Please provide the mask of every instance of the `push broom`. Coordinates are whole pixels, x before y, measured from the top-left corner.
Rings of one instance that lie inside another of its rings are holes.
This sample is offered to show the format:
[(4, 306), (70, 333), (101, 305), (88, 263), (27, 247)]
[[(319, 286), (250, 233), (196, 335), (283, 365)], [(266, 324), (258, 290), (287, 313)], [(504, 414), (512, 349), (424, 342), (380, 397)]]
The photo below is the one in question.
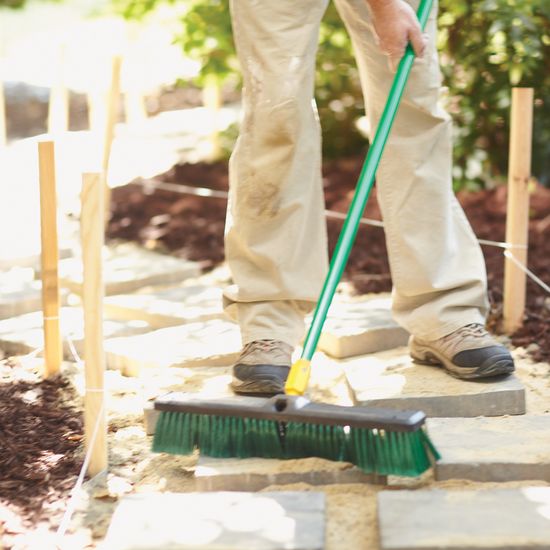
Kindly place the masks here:
[[(285, 459), (315, 456), (332, 460), (352, 462), (363, 470), (381, 475), (417, 476), (428, 469), (439, 456), (425, 430), (425, 413), (418, 411), (402, 411), (363, 407), (348, 407), (310, 402), (304, 395), (308, 384), (313, 356), (333, 297), (347, 262), (365, 206), (374, 183), (375, 174), (407, 81), (414, 59), (413, 48), (409, 44), (399, 66), (374, 138), (369, 149), (348, 214), (344, 223), (302, 352), (301, 358), (292, 365), (285, 388), (285, 393), (271, 398), (237, 397), (206, 400), (192, 394), (173, 392), (156, 399), (154, 407), (160, 412), (153, 443), (153, 451), (187, 455), (197, 449), (205, 455), (217, 457), (264, 457)], [(425, 27), (432, 5), (432, 0), (421, 0), (417, 15), (421, 28)]]

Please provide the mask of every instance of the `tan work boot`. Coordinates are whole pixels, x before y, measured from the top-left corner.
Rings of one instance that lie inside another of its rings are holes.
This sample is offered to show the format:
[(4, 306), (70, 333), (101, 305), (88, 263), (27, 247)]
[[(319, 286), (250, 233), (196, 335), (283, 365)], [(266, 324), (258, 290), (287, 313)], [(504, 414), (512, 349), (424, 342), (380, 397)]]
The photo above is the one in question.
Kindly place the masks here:
[(276, 340), (256, 340), (245, 345), (233, 368), (232, 389), (237, 393), (241, 394), (269, 396), (284, 392), (284, 388), (291, 364), (292, 347), (284, 342)]
[(462, 379), (471, 379), (491, 377), (512, 373), (515, 369), (513, 358), (505, 346), (497, 343), (481, 324), (473, 323), (465, 326), (448, 335), (433, 341), (422, 340), (414, 336), (410, 337), (409, 344), (410, 356), (416, 361), (420, 363), (443, 366), (450, 374)]

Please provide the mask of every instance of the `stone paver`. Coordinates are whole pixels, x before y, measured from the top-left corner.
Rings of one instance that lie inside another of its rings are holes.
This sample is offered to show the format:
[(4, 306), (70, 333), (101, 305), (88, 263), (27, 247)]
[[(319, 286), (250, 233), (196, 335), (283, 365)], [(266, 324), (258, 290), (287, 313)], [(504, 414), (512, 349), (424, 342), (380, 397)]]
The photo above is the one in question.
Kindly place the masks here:
[(236, 324), (227, 321), (214, 319), (208, 321), (161, 329), (139, 336), (109, 339), (105, 341), (105, 349), (107, 356), (107, 363), (112, 368), (116, 368), (128, 375), (137, 375), (143, 368), (176, 366), (183, 367), (227, 365), (236, 359), (241, 347), (240, 333)]
[(124, 497), (115, 511), (105, 542), (105, 547), (111, 550), (177, 549), (234, 550), (320, 550), (324, 548), (325, 532), (325, 497), (323, 492), (290, 492), (268, 492), (257, 494), (243, 492), (193, 493), (136, 494)]
[(550, 481), (550, 416), (513, 416), (500, 418), (436, 418), (428, 420), (429, 433), (442, 456), (435, 469), (436, 478), (441, 480), (455, 478), (482, 481), (541, 480)]
[[(0, 256), (0, 270), (8, 270), (15, 267), (26, 268), (39, 269), (41, 258), (39, 247), (40, 234), (36, 237), (37, 243), (36, 247), (33, 247), (33, 250), (27, 250), (25, 254), (22, 254), (23, 251), (19, 250), (13, 250), (9, 252), (2, 250), (2, 254)], [(59, 258), (62, 259), (69, 258), (72, 254), (72, 248), (68, 245), (61, 245), (59, 252)]]
[(104, 308), (105, 314), (113, 318), (121, 319), (144, 320), (156, 328), (161, 328), (178, 325), (184, 323), (200, 321), (223, 317), (222, 300), (222, 289), (200, 285), (189, 286), (173, 288), (152, 292), (107, 296), (104, 301)]
[(381, 550), (477, 550), (519, 550), (523, 549), (550, 550), (550, 487), (526, 487), (528, 488), (456, 491), (434, 490), (410, 491), (385, 491), (378, 494), (378, 510)]
[[(187, 278), (197, 276), (201, 270), (197, 263), (184, 260), (144, 249), (131, 243), (123, 243), (106, 248), (104, 257), (103, 274), (106, 295), (123, 294), (150, 285), (163, 285), (179, 283)], [(80, 293), (82, 282), (82, 258), (70, 258), (60, 261), (59, 265), (60, 283), (74, 292)]]
[[(43, 347), (43, 327), (42, 312), (33, 312), (27, 314), (0, 321), (0, 345), (6, 353), (11, 355), (26, 354)], [(63, 339), (64, 358), (74, 360), (69, 340), (71, 341), (77, 353), (82, 356), (84, 339), (83, 314), (82, 309), (73, 307), (63, 307), (60, 311), (60, 326)], [(135, 321), (122, 321), (105, 318), (103, 325), (104, 337), (109, 338), (141, 334), (153, 330), (147, 322), (139, 320)]]
[[(29, 312), (41, 310), (42, 306), (41, 282), (30, 278), (34, 276), (31, 268), (19, 270), (11, 270), (8, 272), (0, 273), (0, 319), (5, 319), (18, 316)], [(63, 288), (60, 292), (62, 304), (66, 303), (67, 295), (67, 291)]]
[(391, 315), (391, 296), (387, 295), (375, 295), (354, 299), (336, 296), (328, 314), (319, 343), (319, 349), (336, 358), (343, 358), (381, 351), (407, 344), (409, 334), (394, 321)]
[(268, 486), (298, 483), (306, 483), (312, 485), (319, 485), (357, 483), (383, 483), (387, 480), (385, 476), (374, 476), (363, 472), (349, 463), (330, 461), (318, 458), (311, 458), (284, 460), (261, 458), (250, 458), (244, 459), (230, 458), (222, 459), (200, 456), (195, 472), (195, 484), (199, 491), (237, 490), (258, 491)]
[(525, 390), (521, 382), (514, 376), (496, 380), (482, 381), (463, 381), (450, 376), (443, 369), (413, 363), (409, 356), (406, 347), (347, 360), (341, 362), (358, 404), (404, 409), (419, 409), (433, 417), (462, 417), (516, 415), (525, 413)]

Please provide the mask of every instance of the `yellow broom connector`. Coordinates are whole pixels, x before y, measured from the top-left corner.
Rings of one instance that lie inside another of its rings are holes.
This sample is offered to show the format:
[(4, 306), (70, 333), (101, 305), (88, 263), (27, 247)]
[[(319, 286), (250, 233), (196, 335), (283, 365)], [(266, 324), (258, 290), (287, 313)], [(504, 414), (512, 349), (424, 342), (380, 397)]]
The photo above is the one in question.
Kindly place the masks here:
[(311, 364), (309, 360), (302, 358), (300, 358), (292, 365), (285, 385), (285, 394), (290, 395), (304, 395), (308, 385), (311, 369)]

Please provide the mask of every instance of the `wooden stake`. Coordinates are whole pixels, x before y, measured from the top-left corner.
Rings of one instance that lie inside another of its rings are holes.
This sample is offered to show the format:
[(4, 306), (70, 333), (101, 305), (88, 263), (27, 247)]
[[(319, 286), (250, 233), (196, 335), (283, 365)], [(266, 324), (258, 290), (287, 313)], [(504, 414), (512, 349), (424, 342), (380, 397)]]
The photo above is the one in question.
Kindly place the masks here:
[[(213, 75), (209, 75), (206, 79), (206, 81), (202, 91), (202, 98), (204, 107), (211, 113), (215, 124), (217, 126), (222, 103), (221, 85), (219, 79)], [(220, 141), (220, 134), (216, 126), (212, 131), (209, 137), (210, 147), (209, 155), (211, 160), (217, 160), (220, 158), (222, 151)]]
[(7, 141), (6, 114), (5, 105), (4, 85), (0, 74), (0, 147), (6, 145)]
[(54, 145), (53, 141), (44, 141), (38, 143), (40, 192), (41, 230), (41, 259), (42, 299), (44, 338), (45, 376), (50, 376), (58, 374), (62, 360), (62, 347), (59, 320), (60, 303), (59, 292), (58, 265), (59, 256), (58, 251), (57, 218), (56, 187)]
[[(526, 266), (527, 260), (529, 210), (529, 194), (528, 187), (531, 174), (531, 157), (533, 102), (533, 88), (513, 88), (512, 95), (508, 186), (507, 209), (506, 242), (514, 247), (507, 250), (521, 264)], [(506, 258), (504, 276), (503, 319), (505, 332), (510, 334), (516, 331), (522, 324), (525, 305), (526, 289), (526, 274), (510, 258)]]
[(108, 223), (110, 212), (110, 207), (111, 191), (109, 186), (108, 177), (109, 166), (112, 144), (114, 137), (114, 129), (117, 119), (120, 95), (121, 56), (114, 56), (112, 60), (111, 77), (107, 103), (107, 117), (106, 121), (103, 148), (102, 166), (105, 200), (105, 223)]
[[(100, 174), (83, 174), (81, 225), (81, 230), (83, 261), (83, 289), (84, 323), (84, 349), (86, 392), (85, 401), (85, 435), (86, 449), (92, 449), (88, 471), (89, 475), (96, 475), (107, 468), (106, 415), (104, 404), (104, 382), (105, 360), (103, 346), (103, 301), (104, 293), (102, 271), (102, 251), (104, 240), (104, 226), (103, 217), (104, 213), (102, 179)], [(93, 431), (95, 431), (95, 441), (92, 446)]]
[(61, 45), (59, 49), (59, 56), (56, 79), (50, 90), (48, 118), (48, 133), (54, 134), (68, 131), (69, 121), (69, 95), (65, 83), (64, 71), (65, 59), (65, 46)]
[(132, 125), (140, 124), (148, 117), (145, 103), (145, 99), (143, 95), (139, 90), (133, 89), (128, 89), (124, 95), (124, 103), (125, 119), (127, 124)]

